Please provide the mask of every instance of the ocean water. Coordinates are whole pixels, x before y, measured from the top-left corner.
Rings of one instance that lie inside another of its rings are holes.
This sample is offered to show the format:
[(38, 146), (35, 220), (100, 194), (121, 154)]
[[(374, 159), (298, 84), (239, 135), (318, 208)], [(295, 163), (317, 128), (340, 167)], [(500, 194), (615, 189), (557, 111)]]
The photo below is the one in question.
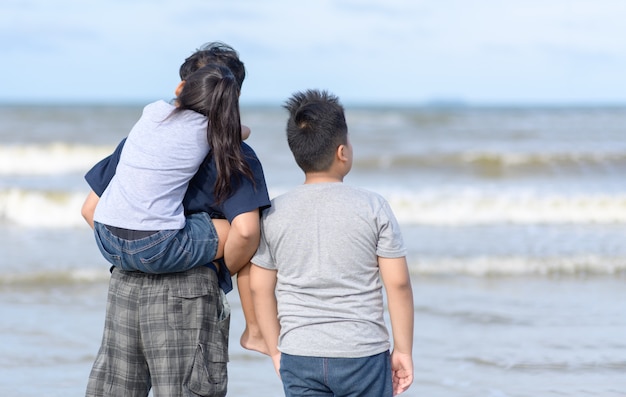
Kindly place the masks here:
[[(344, 182), (378, 191), (389, 200), (403, 229), (415, 295), (415, 382), (405, 396), (626, 396), (626, 130), (626, 107), (481, 108), (477, 107), (347, 108), (347, 117), (355, 153), (354, 168)], [(80, 216), (80, 207), (89, 190), (82, 176), (94, 163), (110, 153), (139, 117), (141, 106), (1, 106), (0, 111), (0, 345), (0, 396), (83, 396), (89, 371), (101, 339), (108, 277), (107, 264), (99, 255), (90, 230)], [(303, 177), (287, 148), (284, 131), (286, 112), (277, 107), (243, 107), (242, 121), (253, 129), (249, 142), (263, 163), (271, 197), (302, 183)], [(283, 391), (268, 358), (242, 349), (237, 343), (244, 324), (237, 295), (235, 291), (228, 296), (233, 307), (229, 396), (281, 396)]]

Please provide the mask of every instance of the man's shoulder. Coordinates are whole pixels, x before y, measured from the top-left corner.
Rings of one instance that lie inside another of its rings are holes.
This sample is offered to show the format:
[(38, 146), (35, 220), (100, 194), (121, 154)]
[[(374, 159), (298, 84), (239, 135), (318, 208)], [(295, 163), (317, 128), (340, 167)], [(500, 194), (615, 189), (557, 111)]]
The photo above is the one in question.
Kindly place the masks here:
[[(243, 155), (245, 160), (251, 165), (261, 164), (258, 157), (253, 149), (248, 144), (242, 142), (241, 147), (241, 152)], [(216, 172), (215, 166), (216, 168), (215, 160), (214, 156), (209, 154), (204, 161), (200, 169), (205, 171), (210, 170)]]
[(246, 143), (242, 141), (241, 147), (241, 151), (244, 155), (247, 158), (251, 158), (258, 161), (258, 157), (256, 153), (252, 147)]

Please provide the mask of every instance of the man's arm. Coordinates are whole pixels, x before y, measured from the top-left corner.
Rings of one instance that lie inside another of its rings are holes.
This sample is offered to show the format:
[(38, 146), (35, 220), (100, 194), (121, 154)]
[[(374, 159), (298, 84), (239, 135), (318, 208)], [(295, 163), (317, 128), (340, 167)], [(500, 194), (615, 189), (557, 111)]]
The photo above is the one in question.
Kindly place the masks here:
[(93, 230), (94, 224), (93, 220), (94, 212), (99, 200), (99, 196), (92, 190), (88, 195), (81, 209), (81, 214), (86, 221)]
[(231, 274), (233, 275), (249, 262), (256, 251), (260, 240), (260, 221), (259, 208), (251, 211), (237, 215), (232, 221), (224, 249), (224, 260)]
[(378, 259), (381, 277), (386, 290), (388, 307), (394, 343), (393, 351), (391, 357), (393, 378), (394, 396), (407, 390), (413, 381), (413, 366), (412, 355), (414, 320), (414, 307), (412, 290), (406, 258), (385, 258), (379, 257)]
[(92, 189), (88, 195), (81, 209), (81, 214), (92, 229), (94, 228), (93, 218), (96, 206), (99, 200), (99, 196), (103, 193), (109, 183), (115, 174), (116, 168), (120, 158), (122, 149), (127, 138), (124, 138), (118, 145), (113, 153), (100, 161), (85, 174), (85, 179)]
[(252, 264), (250, 271), (250, 284), (253, 300), (254, 308), (258, 324), (269, 351), (268, 353), (272, 360), (276, 371), (279, 376), (280, 362), (280, 352), (277, 347), (280, 330), (277, 311), (277, 303), (275, 295), (275, 288), (277, 280), (277, 272), (274, 270), (266, 269)]

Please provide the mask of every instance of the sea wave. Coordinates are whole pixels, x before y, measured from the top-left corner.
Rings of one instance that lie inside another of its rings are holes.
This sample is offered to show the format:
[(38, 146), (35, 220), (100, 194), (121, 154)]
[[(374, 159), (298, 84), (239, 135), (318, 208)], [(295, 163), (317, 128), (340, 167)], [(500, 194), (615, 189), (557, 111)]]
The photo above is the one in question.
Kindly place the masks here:
[(426, 257), (416, 256), (407, 258), (412, 275), (431, 276), (459, 276), (486, 277), (559, 276), (608, 276), (621, 277), (626, 276), (626, 257), (612, 257), (593, 255), (576, 255), (574, 256), (538, 257), (518, 256), (491, 256), (463, 257)]
[(84, 269), (68, 269), (42, 270), (29, 272), (11, 273), (5, 273), (0, 274), (0, 286), (27, 287), (50, 285), (57, 285), (80, 284), (103, 282), (108, 282), (110, 275), (108, 267)]
[(432, 151), (421, 153), (396, 153), (392, 155), (384, 153), (363, 156), (355, 158), (354, 167), (366, 170), (371, 169), (411, 169), (432, 172), (442, 172), (467, 173), (483, 177), (500, 177), (518, 173), (554, 174), (558, 175), (567, 174), (582, 174), (592, 172), (614, 172), (626, 170), (626, 150), (611, 150), (607, 148), (603, 150), (554, 151), (550, 152), (530, 151), (524, 152), (489, 150)]
[(98, 161), (113, 152), (114, 146), (108, 145), (83, 145), (64, 143), (51, 143), (49, 144), (14, 145), (0, 146), (0, 175), (53, 175), (87, 171)]
[(84, 226), (85, 222), (80, 213), (81, 208), (88, 192), (76, 192), (27, 190), (14, 188), (15, 189), (0, 190), (0, 222), (26, 227), (43, 228), (59, 228)]
[[(408, 257), (409, 270), (413, 277), (431, 277), (454, 276), (486, 278), (499, 277), (554, 277), (558, 276), (569, 277), (626, 277), (626, 258), (620, 257), (609, 257), (588, 255), (584, 256), (536, 258), (522, 257), (485, 256), (481, 257)], [(36, 286), (66, 285), (107, 282), (111, 276), (107, 265), (88, 268), (74, 268), (22, 271), (16, 273), (4, 272), (0, 274), (0, 287), (11, 287), (26, 288)]]
[[(492, 191), (469, 189), (443, 189), (404, 191), (396, 190), (383, 192), (400, 223), (410, 225), (443, 225), (456, 226), (490, 224), (616, 224), (626, 223), (626, 193), (618, 194), (585, 193), (575, 194), (541, 194), (529, 192)], [(76, 191), (72, 192), (44, 190), (12, 189), (0, 190), (0, 222), (27, 227), (61, 228), (81, 226), (85, 224), (79, 212), (88, 191)]]
[(478, 189), (434, 190), (404, 193), (387, 193), (386, 195), (399, 221), (406, 224), (443, 225), (472, 225), (505, 223), (516, 224), (567, 224), (592, 223), (609, 224), (626, 222), (626, 194), (557, 194), (542, 194), (530, 192), (488, 191)]
[[(357, 154), (354, 163), (355, 169), (368, 170), (387, 170), (404, 169), (431, 172), (454, 172), (469, 173), (484, 177), (495, 177), (518, 173), (557, 174), (597, 172), (614, 172), (626, 170), (626, 149), (624, 145), (607, 145), (600, 147), (592, 147), (580, 149), (564, 148), (557, 150), (546, 151), (539, 147), (525, 151), (500, 148), (479, 150), (470, 148), (446, 149), (442, 150), (425, 148), (422, 152), (413, 150), (408, 153), (400, 151), (367, 153)], [(31, 175), (51, 175), (84, 172), (113, 151), (114, 145), (99, 145), (75, 144), (58, 142), (48, 144), (0, 145), (0, 175), (26, 176)], [(285, 157), (291, 167), (293, 158), (289, 155)]]

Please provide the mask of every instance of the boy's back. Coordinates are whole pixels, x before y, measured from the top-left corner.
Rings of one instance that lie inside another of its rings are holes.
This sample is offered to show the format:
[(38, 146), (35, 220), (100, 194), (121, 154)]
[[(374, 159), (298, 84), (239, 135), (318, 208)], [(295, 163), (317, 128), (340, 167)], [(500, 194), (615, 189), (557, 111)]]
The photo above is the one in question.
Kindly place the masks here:
[(378, 194), (339, 183), (302, 184), (290, 192), (274, 199), (271, 208), (264, 216), (262, 224), (262, 240), (254, 260), (257, 265), (279, 271), (276, 291), (281, 327), (280, 348), (282, 352), (297, 355), (333, 357), (363, 357), (389, 350), (389, 337), (383, 318), (384, 309), (378, 263), (378, 256), (394, 258), (406, 255), (399, 227), (386, 201)]

